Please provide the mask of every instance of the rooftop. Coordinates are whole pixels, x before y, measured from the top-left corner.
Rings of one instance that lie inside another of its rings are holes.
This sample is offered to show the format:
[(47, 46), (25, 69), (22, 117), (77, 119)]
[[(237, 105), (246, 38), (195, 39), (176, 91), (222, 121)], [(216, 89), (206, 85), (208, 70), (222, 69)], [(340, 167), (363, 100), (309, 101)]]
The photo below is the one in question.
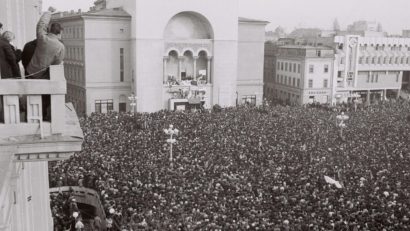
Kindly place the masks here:
[(256, 23), (264, 24), (268, 24), (269, 22), (269, 21), (254, 19), (247, 18), (243, 17), (239, 17), (238, 20), (240, 22)]
[(301, 45), (286, 45), (278, 47), (280, 48), (293, 49), (297, 49), (314, 50), (319, 50), (317, 49), (326, 50), (333, 50), (332, 48), (324, 46), (317, 46)]

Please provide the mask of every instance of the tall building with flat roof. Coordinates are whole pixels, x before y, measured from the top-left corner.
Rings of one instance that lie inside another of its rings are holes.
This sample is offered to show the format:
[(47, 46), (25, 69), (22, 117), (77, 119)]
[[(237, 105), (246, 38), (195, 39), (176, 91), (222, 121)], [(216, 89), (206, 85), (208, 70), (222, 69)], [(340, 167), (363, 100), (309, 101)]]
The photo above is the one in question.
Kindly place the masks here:
[(66, 100), (73, 103), (79, 115), (89, 114), (93, 112), (106, 112), (111, 110), (118, 111), (126, 111), (128, 107), (128, 96), (132, 93), (131, 88), (132, 82), (130, 40), (131, 28), (131, 16), (122, 9), (117, 8), (115, 9), (103, 9), (89, 12), (63, 13), (58, 13), (53, 15), (53, 21), (60, 23), (64, 29), (62, 35), (62, 39), (66, 48), (66, 53), (64, 63), (64, 69), (68, 87)]
[(293, 105), (301, 105), (309, 103), (321, 103), (323, 104), (331, 102), (332, 88), (334, 51), (330, 48), (326, 47), (319, 47), (295, 45), (278, 46), (275, 56), (275, 73), (276, 75), (273, 79), (274, 84), (268, 84), (274, 86), (268, 87), (267, 91), (271, 94), (273, 98), (278, 99)]
[(355, 98), (361, 98), (365, 101), (370, 102), (388, 97), (399, 97), (401, 89), (408, 79), (410, 68), (410, 38), (378, 37), (364, 37), (357, 35), (347, 35), (345, 36), (338, 36), (334, 37), (333, 45), (336, 51), (335, 62), (335, 83), (333, 87), (336, 101), (349, 101)]

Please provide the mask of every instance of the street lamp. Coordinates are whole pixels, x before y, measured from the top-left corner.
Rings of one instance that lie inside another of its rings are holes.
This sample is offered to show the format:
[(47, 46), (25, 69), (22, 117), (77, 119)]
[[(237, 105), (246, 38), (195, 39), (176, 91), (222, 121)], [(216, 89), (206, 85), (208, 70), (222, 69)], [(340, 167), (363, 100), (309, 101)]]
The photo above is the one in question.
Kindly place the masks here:
[(345, 121), (349, 119), (349, 116), (345, 115), (344, 112), (341, 112), (341, 114), (336, 116), (336, 123), (337, 125), (340, 129), (340, 135), (342, 139), (343, 137), (343, 129), (347, 127), (346, 126)]
[(170, 162), (172, 167), (173, 156), (173, 152), (172, 154), (173, 149), (173, 145), (176, 141), (177, 140), (173, 138), (173, 135), (178, 135), (179, 131), (178, 129), (172, 127), (174, 126), (171, 124), (168, 129), (164, 129), (165, 134), (170, 135), (170, 137), (166, 142), (170, 144)]
[(133, 94), (132, 94), (127, 98), (129, 99), (131, 103), (130, 102), (131, 109), (132, 107), (131, 112), (132, 110), (134, 114), (136, 113), (136, 109), (138, 97)]

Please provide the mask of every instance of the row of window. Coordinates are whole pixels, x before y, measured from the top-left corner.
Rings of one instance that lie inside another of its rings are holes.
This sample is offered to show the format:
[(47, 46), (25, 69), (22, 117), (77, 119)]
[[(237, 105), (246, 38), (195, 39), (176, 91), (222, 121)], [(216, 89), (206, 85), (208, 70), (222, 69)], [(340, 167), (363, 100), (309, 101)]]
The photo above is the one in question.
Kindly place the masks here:
[[(378, 83), (379, 81), (379, 73), (377, 72), (371, 72), (373, 73), (369, 73), (367, 76), (366, 82), (369, 83)], [(400, 78), (400, 74), (398, 72), (396, 75), (396, 80), (394, 81), (399, 82)]]
[(61, 35), (62, 39), (79, 39), (84, 38), (84, 32), (83, 27), (64, 27), (64, 30), (63, 30)]
[(296, 87), (300, 87), (300, 79), (298, 79), (290, 77), (277, 74), (277, 77), (276, 82), (282, 84), (291, 86)]
[[(329, 71), (329, 65), (327, 64), (326, 63), (323, 67), (323, 73), (328, 73)], [(309, 67), (309, 73), (314, 73), (315, 71), (315, 66), (312, 64), (310, 64)]]
[(410, 56), (408, 57), (390, 57), (386, 56), (384, 57), (380, 56), (376, 57), (377, 56), (369, 57), (365, 57), (361, 56), (360, 58), (359, 56), (359, 64), (410, 64)]
[[(114, 110), (114, 103), (112, 99), (109, 99), (105, 100), (95, 100), (95, 112), (98, 113), (106, 113)], [(118, 106), (119, 110), (119, 112), (126, 112), (126, 105), (128, 103), (123, 102), (119, 102)]]
[(66, 46), (66, 50), (65, 59), (68, 60), (84, 61), (84, 56), (85, 58), (84, 52), (84, 48), (82, 47), (74, 47)]
[(84, 68), (80, 66), (72, 65), (68, 64), (64, 64), (64, 73), (68, 81), (83, 83), (85, 83), (85, 77)]
[[(323, 88), (328, 88), (329, 84), (328, 83), (328, 79), (324, 79), (323, 82)], [(313, 79), (309, 79), (308, 82), (308, 88), (313, 88)]]
[(390, 46), (392, 45), (374, 45), (376, 46), (371, 45), (370, 47), (366, 45), (360, 46), (360, 50), (363, 51), (368, 50), (385, 51), (410, 51), (410, 47), (407, 46), (407, 44), (404, 48), (402, 45), (397, 46), (397, 45)]
[(301, 65), (299, 64), (287, 62), (282, 62), (278, 61), (277, 64), (277, 70), (293, 72), (294, 73), (300, 73)]

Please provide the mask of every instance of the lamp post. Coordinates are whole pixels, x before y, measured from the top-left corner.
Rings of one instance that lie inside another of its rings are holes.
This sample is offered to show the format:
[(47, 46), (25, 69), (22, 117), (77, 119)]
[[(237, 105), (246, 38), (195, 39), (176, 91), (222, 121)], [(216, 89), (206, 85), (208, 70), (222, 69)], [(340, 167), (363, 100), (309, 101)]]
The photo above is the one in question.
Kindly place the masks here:
[(178, 129), (174, 128), (172, 124), (170, 124), (168, 129), (164, 129), (164, 131), (166, 135), (170, 135), (170, 137), (166, 142), (170, 144), (170, 157), (169, 159), (172, 167), (173, 157), (173, 152), (172, 154), (173, 149), (173, 145), (176, 141), (177, 140), (173, 138), (174, 135), (178, 135), (179, 131)]
[(341, 112), (341, 114), (336, 116), (336, 123), (337, 125), (340, 129), (340, 135), (342, 139), (343, 137), (343, 130), (346, 126), (345, 121), (349, 119), (349, 116), (345, 115), (344, 112)]
[(128, 98), (130, 101), (131, 102), (130, 105), (132, 109), (131, 110), (134, 114), (136, 113), (136, 109), (138, 97), (133, 94), (131, 94)]

